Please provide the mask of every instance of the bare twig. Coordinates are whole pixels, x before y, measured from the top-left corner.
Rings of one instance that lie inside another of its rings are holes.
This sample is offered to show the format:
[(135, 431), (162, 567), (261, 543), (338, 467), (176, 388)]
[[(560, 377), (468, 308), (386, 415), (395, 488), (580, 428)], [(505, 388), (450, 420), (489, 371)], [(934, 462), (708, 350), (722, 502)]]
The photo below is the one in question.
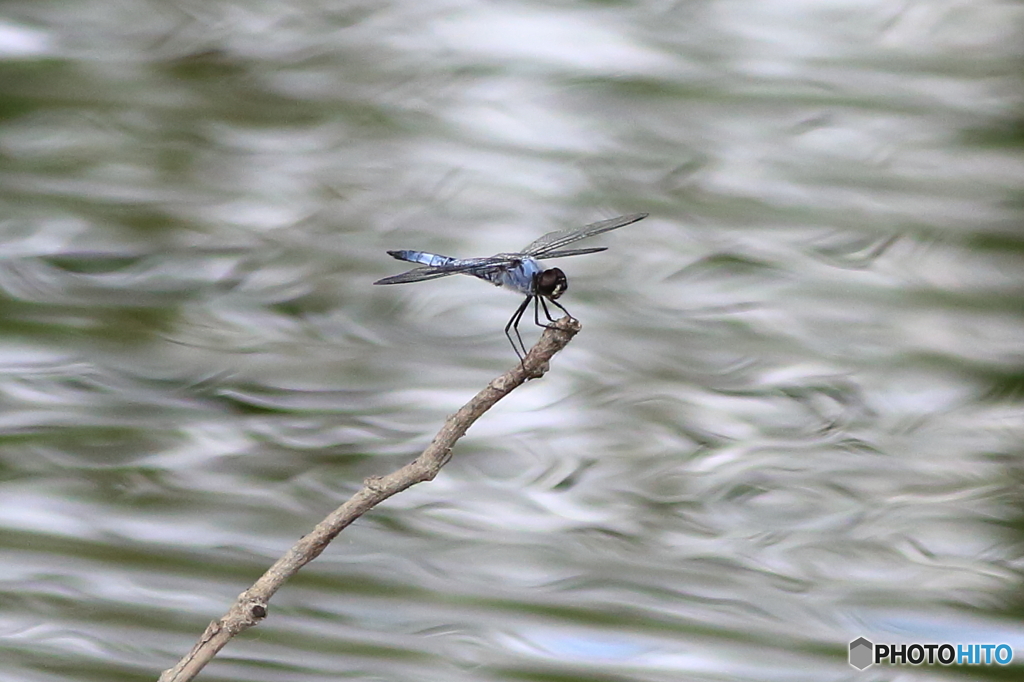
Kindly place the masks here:
[(420, 482), (432, 480), (450, 457), (452, 448), (474, 422), (501, 399), (529, 379), (541, 377), (547, 370), (550, 358), (564, 347), (581, 328), (577, 320), (565, 316), (546, 331), (521, 364), (492, 381), (471, 400), (448, 419), (428, 447), (415, 460), (391, 474), (367, 479), (361, 489), (317, 525), (314, 530), (302, 538), (247, 590), (242, 593), (224, 616), (210, 623), (192, 650), (173, 667), (163, 672), (158, 682), (185, 682), (194, 678), (200, 671), (233, 636), (257, 624), (268, 615), (268, 601), (282, 585), (305, 565), (320, 555), (331, 541), (353, 521), (384, 500)]

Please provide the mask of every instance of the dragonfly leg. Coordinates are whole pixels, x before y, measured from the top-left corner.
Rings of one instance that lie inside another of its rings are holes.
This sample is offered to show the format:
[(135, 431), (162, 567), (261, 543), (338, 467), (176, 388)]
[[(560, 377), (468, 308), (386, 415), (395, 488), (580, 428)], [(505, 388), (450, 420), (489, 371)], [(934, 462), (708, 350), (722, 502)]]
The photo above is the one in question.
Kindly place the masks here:
[[(543, 307), (544, 314), (549, 322), (553, 322), (556, 320), (553, 319), (547, 306), (545, 298), (538, 296), (540, 302), (540, 306)], [(534, 317), (536, 325), (545, 328), (552, 328), (552, 325), (543, 323), (539, 320), (538, 307), (535, 303)]]
[[(505, 327), (504, 331), (519, 359), (522, 362), (526, 353), (525, 345), (523, 341), (518, 328), (519, 322), (531, 300), (535, 300), (536, 296), (527, 296), (509, 320)], [(518, 346), (509, 331), (513, 329), (520, 345)], [(522, 352), (519, 351), (522, 347)]]
[[(551, 303), (561, 310), (567, 316), (571, 319), (575, 319), (568, 310), (554, 299), (549, 299)], [(554, 321), (548, 312), (546, 305), (545, 306), (545, 313), (550, 321), (554, 322)], [(548, 325), (541, 325), (544, 326), (550, 326)]]

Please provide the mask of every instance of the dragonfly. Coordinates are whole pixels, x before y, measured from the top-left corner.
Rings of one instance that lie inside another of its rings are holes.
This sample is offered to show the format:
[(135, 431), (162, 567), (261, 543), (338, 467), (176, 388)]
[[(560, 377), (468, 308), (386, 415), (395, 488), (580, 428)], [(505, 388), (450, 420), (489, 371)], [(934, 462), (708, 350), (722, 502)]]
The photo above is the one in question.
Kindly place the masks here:
[(421, 266), (374, 282), (375, 286), (417, 282), (459, 274), (470, 275), (526, 296), (506, 324), (504, 332), (521, 362), (527, 353), (518, 325), (532, 301), (534, 309), (534, 322), (538, 327), (551, 328), (552, 324), (542, 323), (538, 315), (541, 308), (549, 323), (554, 322), (547, 304), (551, 303), (572, 319), (572, 314), (557, 300), (568, 290), (567, 278), (561, 268), (544, 268), (538, 260), (589, 254), (604, 251), (608, 247), (564, 248), (577, 241), (626, 226), (646, 218), (649, 213), (633, 213), (593, 223), (577, 229), (550, 232), (532, 242), (519, 252), (501, 253), (489, 257), (463, 259), (415, 250), (388, 250), (388, 254), (398, 260), (421, 264)]

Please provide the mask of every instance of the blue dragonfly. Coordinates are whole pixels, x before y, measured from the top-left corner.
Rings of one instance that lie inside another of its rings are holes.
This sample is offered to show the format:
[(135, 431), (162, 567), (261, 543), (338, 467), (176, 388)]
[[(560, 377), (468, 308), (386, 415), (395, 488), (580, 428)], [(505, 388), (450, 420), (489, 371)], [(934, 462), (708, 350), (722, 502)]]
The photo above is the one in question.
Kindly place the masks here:
[(423, 265), (406, 272), (378, 280), (374, 284), (380, 285), (418, 282), (458, 274), (468, 274), (526, 296), (506, 325), (504, 331), (519, 359), (523, 361), (526, 351), (518, 326), (529, 304), (533, 301), (535, 325), (549, 329), (551, 325), (540, 322), (538, 308), (542, 308), (548, 322), (554, 322), (547, 305), (548, 301), (571, 318), (571, 314), (557, 300), (568, 288), (566, 276), (560, 268), (544, 268), (537, 259), (582, 255), (604, 251), (607, 247), (567, 249), (563, 248), (577, 241), (634, 223), (647, 217), (649, 213), (634, 213), (593, 223), (581, 228), (548, 233), (526, 246), (521, 252), (500, 253), (490, 257), (463, 259), (414, 250), (388, 250), (388, 254), (397, 259)]

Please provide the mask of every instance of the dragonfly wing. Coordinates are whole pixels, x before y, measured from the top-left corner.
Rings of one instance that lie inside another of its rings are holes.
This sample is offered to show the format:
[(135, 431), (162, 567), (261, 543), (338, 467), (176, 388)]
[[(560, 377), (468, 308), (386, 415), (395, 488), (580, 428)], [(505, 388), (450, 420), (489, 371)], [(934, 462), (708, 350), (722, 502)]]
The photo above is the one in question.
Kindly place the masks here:
[[(541, 237), (530, 244), (522, 252), (537, 258), (542, 258), (564, 246), (579, 240), (626, 226), (647, 217), (648, 213), (635, 213), (596, 222), (581, 228), (552, 232)], [(578, 252), (574, 252), (570, 255), (583, 255)]]
[(571, 256), (582, 255), (599, 252), (607, 250), (608, 247), (591, 247), (593, 248), (572, 249), (552, 251), (545, 252), (543, 258), (548, 259)]
[(504, 256), (495, 256), (484, 258), (455, 260), (448, 264), (440, 266), (429, 266), (417, 268), (376, 281), (374, 284), (390, 284), (407, 283), (430, 280), (455, 274), (476, 274), (476, 272), (514, 264), (517, 260)]
[(387, 277), (374, 282), (375, 285), (379, 285), (407, 283), (430, 280), (450, 275), (457, 274), (457, 271), (431, 267), (419, 267), (397, 275)]

